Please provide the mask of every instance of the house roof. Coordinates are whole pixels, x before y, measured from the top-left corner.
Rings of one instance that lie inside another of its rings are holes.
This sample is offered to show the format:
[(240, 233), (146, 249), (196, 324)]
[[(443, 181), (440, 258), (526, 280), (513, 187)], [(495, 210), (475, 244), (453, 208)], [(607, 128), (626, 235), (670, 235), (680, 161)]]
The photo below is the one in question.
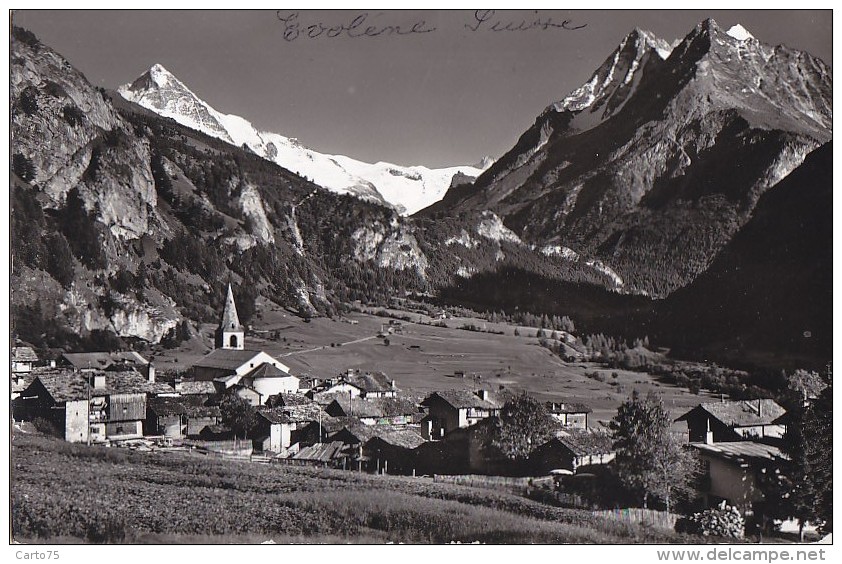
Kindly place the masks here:
[(303, 448), (291, 457), (296, 460), (303, 460), (327, 462), (341, 457), (342, 452), (346, 445), (340, 441), (331, 441), (333, 442), (316, 444)]
[(497, 409), (498, 406), (482, 399), (473, 392), (465, 390), (448, 390), (444, 391), (437, 391), (430, 394), (421, 404), (428, 405), (436, 397), (440, 398), (452, 407), (458, 409), (466, 408), (493, 409)]
[(208, 406), (198, 405), (182, 404), (185, 408), (185, 412), (188, 418), (195, 417), (195, 418), (204, 417), (212, 417), (221, 418), (221, 411), (219, 406)]
[(183, 415), (187, 413), (187, 408), (175, 398), (166, 398), (157, 397), (153, 398), (150, 398), (147, 403), (147, 409), (159, 415)]
[(149, 364), (148, 360), (138, 353), (134, 351), (119, 351), (117, 352), (96, 352), (64, 353), (61, 357), (76, 369), (105, 369), (114, 364), (133, 364), (144, 365)]
[(302, 394), (296, 393), (280, 393), (272, 396), (273, 401), (276, 405), (288, 407), (291, 406), (302, 406), (314, 404), (313, 400)]
[(148, 382), (144, 377), (135, 371), (113, 372), (97, 372), (105, 377), (105, 386), (101, 388), (95, 388), (89, 384), (87, 375), (68, 370), (55, 370), (40, 372), (36, 377), (54, 400), (58, 402), (87, 399), (89, 395), (93, 397), (106, 396), (116, 394), (173, 394), (172, 388), (164, 384)]
[(262, 417), (270, 423), (277, 424), (287, 424), (292, 422), (292, 421), (289, 415), (283, 411), (283, 408), (260, 408), (257, 412), (258, 416)]
[(263, 363), (243, 376), (246, 378), (250, 378), (254, 379), (265, 378), (295, 377), (290, 374), (269, 363)]
[(558, 414), (568, 414), (587, 413), (591, 413), (592, 409), (587, 405), (579, 403), (555, 401), (549, 401), (545, 404), (549, 413)]
[(347, 392), (309, 392), (314, 402), (323, 406), (326, 406), (333, 402), (336, 399), (340, 397), (346, 397), (348, 396)]
[(221, 319), (219, 328), (225, 330), (243, 330), (243, 327), (240, 323), (232, 290), (230, 283), (229, 282), (227, 290), (226, 300)]
[(183, 381), (181, 384), (181, 389), (178, 391), (183, 395), (214, 394), (216, 393), (216, 389), (212, 381)]
[(330, 417), (323, 412), (320, 406), (314, 403), (308, 404), (283, 406), (282, 410), (289, 418), (291, 422), (302, 423), (313, 421), (318, 421), (321, 416), (322, 422)]
[(395, 390), (392, 384), (392, 382), (384, 372), (374, 372), (372, 373), (356, 374), (344, 377), (343, 380), (357, 387), (363, 391), (368, 393), (375, 392), (382, 392)]
[(263, 351), (253, 350), (219, 349), (214, 349), (194, 364), (195, 367), (224, 369), (234, 371), (258, 356)]
[(566, 429), (557, 433), (555, 440), (567, 447), (577, 456), (582, 456), (600, 454), (607, 454), (615, 451), (613, 445), (614, 440), (611, 434), (603, 431), (587, 429)]
[(39, 360), (37, 355), (31, 347), (23, 346), (17, 347), (12, 347), (11, 354), (11, 360), (19, 362), (36, 362)]
[(414, 449), (427, 441), (416, 431), (411, 429), (398, 429), (396, 430), (375, 430), (375, 435), (365, 443), (368, 444), (373, 442), (379, 440), (391, 445), (401, 447), (407, 449)]
[(346, 416), (365, 417), (386, 417), (404, 415), (412, 415), (419, 412), (417, 405), (411, 400), (403, 398), (351, 398), (346, 395), (342, 394), (328, 405), (328, 410), (331, 405), (336, 404)]
[(768, 444), (750, 441), (737, 441), (735, 442), (720, 442), (711, 444), (697, 443), (691, 443), (691, 446), (703, 452), (722, 458), (738, 462), (783, 460), (787, 458), (785, 454), (776, 446)]
[(787, 411), (772, 399), (758, 399), (756, 400), (737, 400), (703, 403), (680, 417), (675, 421), (683, 421), (688, 419), (691, 413), (699, 409), (707, 412), (730, 427), (739, 427), (772, 424)]

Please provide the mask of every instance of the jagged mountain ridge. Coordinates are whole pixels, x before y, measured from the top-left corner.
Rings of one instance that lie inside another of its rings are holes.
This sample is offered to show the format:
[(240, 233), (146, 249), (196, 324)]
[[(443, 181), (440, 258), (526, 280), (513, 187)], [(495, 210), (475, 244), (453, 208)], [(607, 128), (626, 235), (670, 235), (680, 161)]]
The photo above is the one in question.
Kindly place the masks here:
[(476, 166), (470, 165), (433, 169), (423, 166), (403, 166), (384, 162), (366, 163), (341, 155), (326, 155), (303, 146), (297, 140), (275, 133), (259, 131), (249, 122), (241, 117), (216, 111), (161, 65), (155, 64), (132, 83), (120, 87), (118, 91), (123, 97), (163, 116), (239, 147), (246, 147), (263, 157), (301, 175), (330, 190), (340, 194), (350, 194), (369, 201), (394, 207), (403, 214), (411, 214), (441, 199), (457, 174), (475, 178), (490, 164), (485, 159)]
[(712, 20), (705, 20), (666, 54), (665, 43), (638, 29), (630, 33), (584, 86), (546, 109), (513, 148), (470, 185), (454, 186), (443, 200), (420, 213), (439, 217), (473, 209), (491, 209), (525, 242), (539, 246), (558, 246), (594, 256), (620, 274), (627, 290), (662, 297), (687, 284), (707, 268), (715, 256), (749, 218), (759, 196), (798, 166), (809, 152), (830, 139), (832, 81), (829, 67), (811, 55), (781, 46), (766, 46), (741, 28), (723, 31)]
[(16, 333), (38, 345), (62, 346), (95, 330), (156, 342), (189, 322), (214, 320), (224, 297), (221, 281), (234, 281), (239, 304), (252, 302), (257, 294), (304, 316), (333, 314), (355, 298), (380, 304), (407, 291), (433, 292), (459, 278), (512, 265), (548, 276), (604, 285), (611, 281), (595, 267), (559, 256), (548, 258), (511, 235), (492, 212), (468, 214), (456, 221), (413, 221), (386, 207), (329, 191), (249, 151), (180, 124), (91, 85), (69, 62), (24, 30), (14, 28), (11, 48), (12, 226), (13, 280), (12, 310)]

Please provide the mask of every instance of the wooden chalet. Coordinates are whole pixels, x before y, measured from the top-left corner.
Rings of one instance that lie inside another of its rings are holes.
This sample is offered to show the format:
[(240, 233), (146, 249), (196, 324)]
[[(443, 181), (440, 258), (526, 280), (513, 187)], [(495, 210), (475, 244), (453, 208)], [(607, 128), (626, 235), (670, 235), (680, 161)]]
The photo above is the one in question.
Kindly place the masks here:
[(785, 431), (785, 425), (781, 422), (786, 410), (772, 399), (757, 399), (755, 400), (733, 400), (703, 403), (692, 409), (674, 421), (686, 421), (688, 432), (688, 441), (692, 443), (707, 443), (728, 442), (769, 438), (778, 439), (782, 437)]
[(143, 424), (147, 417), (146, 410), (147, 397), (172, 394), (172, 388), (163, 384), (149, 381), (135, 370), (78, 372), (64, 369), (39, 372), (29, 387), (20, 394), (20, 407), (26, 418), (32, 420), (40, 418), (51, 421), (68, 442), (98, 442), (142, 437), (143, 433)]
[(432, 393), (424, 399), (421, 405), (427, 408), (429, 414), (422, 422), (422, 434), (427, 440), (441, 439), (448, 433), (458, 429), (468, 427), (486, 418), (498, 415), (502, 406), (496, 402), (492, 403), (488, 392), (481, 390), (478, 394), (465, 390), (449, 390), (447, 391), (437, 391)]
[(761, 514), (764, 498), (760, 485), (765, 476), (772, 476), (787, 461), (787, 457), (777, 446), (758, 442), (741, 440), (736, 442), (694, 443), (689, 445), (698, 452), (702, 462), (703, 474), (700, 491), (706, 506), (712, 507), (724, 501), (745, 513), (750, 511), (756, 515)]
[(579, 403), (560, 401), (547, 401), (545, 405), (549, 414), (555, 419), (560, 422), (562, 426), (567, 427), (586, 429), (588, 428), (588, 418), (592, 410), (589, 406)]
[(535, 474), (547, 474), (554, 470), (564, 470), (574, 473), (598, 465), (608, 464), (616, 455), (611, 434), (603, 431), (591, 430), (576, 428), (570, 428), (559, 432), (553, 438), (536, 448), (530, 455), (528, 465)]
[(29, 373), (32, 371), (34, 364), (40, 360), (32, 348), (27, 346), (18, 346), (11, 349), (11, 370), (13, 375), (16, 374)]
[(355, 398), (338, 395), (325, 409), (326, 413), (334, 417), (356, 417), (363, 423), (367, 425), (403, 425), (416, 423), (421, 413), (416, 403), (409, 399), (389, 397), (365, 398)]

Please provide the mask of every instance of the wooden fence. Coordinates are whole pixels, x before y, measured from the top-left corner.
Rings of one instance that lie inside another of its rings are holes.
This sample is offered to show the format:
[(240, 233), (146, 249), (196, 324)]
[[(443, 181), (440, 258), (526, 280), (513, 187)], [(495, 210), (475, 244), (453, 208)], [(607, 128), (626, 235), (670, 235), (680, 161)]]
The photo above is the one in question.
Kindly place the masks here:
[(495, 489), (502, 488), (517, 490), (524, 490), (546, 484), (552, 484), (553, 480), (552, 476), (546, 477), (515, 477), (499, 476), (477, 475), (441, 475), (438, 474), (434, 475), (434, 482), (449, 483), (463, 485), (474, 487)]
[(592, 513), (597, 516), (620, 522), (636, 524), (648, 524), (654, 527), (664, 529), (673, 530), (678, 515), (650, 509), (636, 508), (619, 508), (609, 510), (593, 511)]

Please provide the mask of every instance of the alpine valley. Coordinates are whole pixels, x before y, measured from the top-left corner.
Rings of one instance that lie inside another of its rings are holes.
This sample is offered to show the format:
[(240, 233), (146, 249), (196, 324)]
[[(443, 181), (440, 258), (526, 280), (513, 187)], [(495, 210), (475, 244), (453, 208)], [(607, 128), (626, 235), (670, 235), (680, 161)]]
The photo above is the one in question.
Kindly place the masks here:
[(583, 86), (547, 107), (511, 150), (492, 163), (436, 169), (357, 161), (345, 156), (320, 154), (281, 134), (261, 132), (243, 118), (217, 112), (159, 64), (116, 92), (93, 87), (70, 63), (26, 30), (13, 28), (10, 63), (11, 135), (12, 320), (18, 337), (39, 347), (108, 336), (156, 342), (197, 322), (213, 321), (224, 299), (222, 279), (236, 282), (238, 303), (253, 304), (258, 295), (305, 317), (340, 314), (354, 299), (381, 305), (412, 292), (482, 310), (516, 310), (571, 316), (581, 331), (656, 337), (657, 344), (708, 358), (788, 358), (800, 366), (823, 366), (831, 354), (832, 304), (831, 69), (809, 53), (763, 43), (739, 26), (725, 31), (708, 19), (673, 44), (635, 28)]

